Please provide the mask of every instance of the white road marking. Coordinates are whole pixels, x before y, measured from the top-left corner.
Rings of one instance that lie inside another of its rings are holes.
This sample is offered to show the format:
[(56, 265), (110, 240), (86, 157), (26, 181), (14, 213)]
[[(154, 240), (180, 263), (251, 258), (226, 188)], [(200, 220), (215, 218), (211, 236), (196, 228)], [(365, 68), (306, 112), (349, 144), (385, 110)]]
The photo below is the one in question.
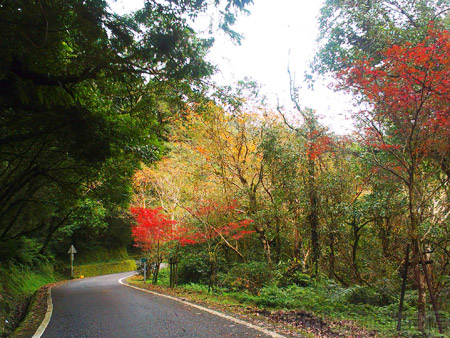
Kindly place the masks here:
[(123, 282), (124, 279), (134, 276), (135, 275), (131, 275), (122, 278), (118, 280), (119, 283), (128, 287), (136, 289), (145, 292), (155, 295), (167, 298), (181, 303), (201, 310), (209, 313), (229, 320), (242, 325), (247, 326), (247, 327), (261, 332), (272, 337), (279, 338), (285, 338), (285, 336), (279, 334), (261, 327), (244, 321), (225, 314), (219, 312), (214, 310), (209, 309), (199, 305), (188, 302), (172, 296), (162, 294), (145, 289), (134, 286), (128, 284)]
[(35, 333), (32, 337), (33, 338), (40, 338), (49, 324), (52, 314), (53, 308), (51, 292), (51, 286), (48, 290), (47, 299), (47, 310), (44, 319)]

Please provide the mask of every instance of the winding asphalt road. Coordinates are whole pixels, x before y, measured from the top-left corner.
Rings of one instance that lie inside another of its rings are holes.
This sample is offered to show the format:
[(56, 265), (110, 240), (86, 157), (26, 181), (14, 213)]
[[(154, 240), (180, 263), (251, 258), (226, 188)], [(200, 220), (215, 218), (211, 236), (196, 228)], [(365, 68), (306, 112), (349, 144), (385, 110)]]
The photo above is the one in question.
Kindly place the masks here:
[(53, 309), (51, 320), (42, 337), (47, 338), (84, 337), (103, 337), (107, 338), (120, 337), (153, 337), (157, 338), (176, 337), (208, 338), (217, 337), (269, 337), (271, 336), (251, 328), (176, 301), (144, 292), (119, 284), (118, 280), (133, 273), (124, 273), (90, 278), (74, 281), (52, 289)]

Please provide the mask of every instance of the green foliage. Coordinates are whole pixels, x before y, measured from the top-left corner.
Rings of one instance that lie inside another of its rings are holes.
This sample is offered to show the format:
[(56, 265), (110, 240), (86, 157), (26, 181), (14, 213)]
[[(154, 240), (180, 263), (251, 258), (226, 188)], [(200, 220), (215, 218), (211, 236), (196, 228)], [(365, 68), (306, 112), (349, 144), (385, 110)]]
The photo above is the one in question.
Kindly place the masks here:
[[(365, 304), (354, 304), (346, 302), (347, 290), (338, 286), (332, 281), (323, 280), (319, 283), (307, 287), (291, 286), (282, 288), (273, 285), (265, 287), (261, 290), (259, 295), (252, 295), (248, 293), (229, 293), (230, 296), (245, 304), (252, 304), (265, 308), (294, 310), (292, 309), (307, 311), (327, 320), (352, 320), (364, 327), (371, 329), (375, 329), (385, 334), (394, 333), (395, 331), (397, 303), (385, 306), (380, 306)], [(409, 311), (410, 307), (405, 313), (406, 318), (404, 325), (405, 330), (409, 332), (414, 329), (414, 311)]]
[(197, 292), (210, 292), (207, 285), (203, 284), (194, 283), (190, 283), (182, 286), (183, 288), (184, 289)]
[[(129, 203), (131, 193), (130, 180), (142, 161), (149, 163), (158, 160), (165, 151), (163, 143), (168, 137), (167, 122), (180, 114), (189, 102), (202, 96), (203, 85), (200, 80), (212, 74), (214, 68), (204, 58), (214, 39), (200, 39), (187, 23), (186, 16), (194, 17), (211, 6), (227, 5), (219, 12), (222, 25), (231, 36), (234, 16), (252, 1), (178, 1), (165, 4), (148, 0), (140, 11), (123, 16), (110, 12), (106, 1), (51, 0), (44, 3), (20, 0), (0, 5), (0, 16), (5, 19), (0, 24), (0, 105), (1, 109), (0, 140), (0, 244), (25, 236), (35, 241), (41, 254), (49, 254), (55, 236), (62, 244), (81, 233), (95, 237), (108, 228), (107, 219), (118, 216)], [(7, 260), (24, 259), (13, 255), (18, 251), (10, 251)]]
[(124, 260), (128, 258), (128, 254), (127, 249), (131, 243), (130, 231), (130, 227), (126, 220), (114, 217), (109, 217), (105, 219), (106, 227), (96, 228), (91, 227), (88, 223), (82, 224), (69, 236), (65, 236), (65, 230), (72, 225), (65, 226), (56, 233), (53, 241), (49, 247), (49, 251), (53, 252), (59, 260), (66, 262), (68, 258), (67, 251), (73, 243), (78, 252), (75, 257), (76, 263), (85, 264), (97, 262), (102, 262), (114, 260)]
[(387, 290), (383, 289), (376, 289), (369, 287), (359, 286), (357, 285), (353, 287), (346, 290), (344, 294), (344, 297), (347, 302), (351, 304), (366, 304), (378, 306), (385, 306), (393, 304), (397, 301)]
[(14, 262), (20, 264), (31, 265), (45, 259), (44, 257), (39, 255), (39, 251), (40, 247), (38, 240), (28, 238), (24, 236), (15, 239), (10, 239), (3, 243), (0, 247), (0, 256), (4, 262)]
[(24, 265), (11, 265), (5, 268), (2, 267), (0, 277), (2, 291), (18, 297), (23, 296), (30, 296), (41, 286), (55, 281), (52, 265), (38, 265), (34, 270)]
[(264, 286), (270, 283), (272, 278), (273, 272), (272, 270), (266, 262), (260, 262), (254, 261), (247, 263), (240, 263), (236, 264), (226, 273), (222, 274), (219, 278), (219, 285), (228, 289), (238, 291), (247, 290), (251, 293), (255, 294)]
[[(158, 284), (161, 285), (170, 286), (170, 269), (167, 267), (165, 267), (160, 269), (158, 273)], [(149, 279), (150, 281), (150, 276)]]
[(83, 276), (86, 277), (90, 277), (109, 274), (132, 271), (136, 270), (136, 262), (133, 260), (125, 260), (123, 261), (112, 262), (106, 263), (99, 263), (84, 265), (79, 265), (74, 266), (74, 273), (75, 277)]
[(286, 263), (280, 263), (278, 266), (276, 280), (278, 286), (283, 287), (292, 285), (303, 286), (307, 286), (310, 284), (311, 280), (310, 276), (304, 273), (303, 272), (303, 268), (301, 264), (297, 260), (293, 260)]
[(371, 1), (359, 0), (355, 1), (327, 0), (322, 7), (319, 19), (320, 28), (319, 47), (314, 60), (312, 69), (319, 73), (335, 72), (342, 69), (355, 60), (364, 57), (379, 59), (379, 52), (390, 46), (394, 43), (413, 42), (419, 41), (426, 34), (429, 23), (433, 21), (435, 25), (446, 25), (446, 8), (450, 4), (449, 0), (431, 0), (411, 1), (391, 0)]
[(42, 286), (56, 281), (59, 277), (55, 275), (51, 265), (47, 264), (42, 264), (36, 265), (33, 269), (26, 265), (10, 265), (6, 266), (0, 265), (0, 337), (6, 336), (18, 323), (24, 315), (27, 308), (28, 301), (35, 291)]
[[(208, 293), (208, 298), (223, 304), (231, 304), (236, 301), (245, 306), (256, 306), (266, 310), (292, 310), (306, 312), (325, 321), (339, 331), (343, 322), (369, 330), (376, 330), (379, 337), (421, 337), (415, 327), (416, 309), (414, 305), (415, 292), (407, 292), (403, 318), (402, 332), (396, 332), (398, 301), (388, 305), (352, 304), (347, 301), (348, 294), (354, 292), (353, 288), (348, 289), (338, 286), (334, 281), (323, 278), (320, 282), (311, 283), (308, 287), (291, 286), (287, 287), (278, 287), (274, 285), (263, 287), (258, 294), (251, 293), (247, 290), (241, 291), (231, 291), (226, 288), (218, 288), (211, 294), (206, 284), (193, 283), (182, 285), (182, 289), (205, 294)], [(431, 337), (439, 337), (431, 315), (428, 324)], [(442, 312), (442, 319), (448, 318), (448, 313)]]
[(208, 257), (202, 254), (194, 253), (187, 253), (183, 255), (180, 261), (178, 271), (178, 283), (181, 284), (198, 283), (202, 283), (207, 284), (209, 279), (210, 266)]
[(79, 250), (76, 256), (76, 262), (82, 264), (86, 264), (100, 262), (107, 262), (121, 260), (125, 260), (129, 259), (127, 251), (125, 247), (117, 247), (109, 248), (101, 247), (97, 249), (93, 250), (85, 251), (80, 251), (83, 246), (79, 246), (77, 250)]

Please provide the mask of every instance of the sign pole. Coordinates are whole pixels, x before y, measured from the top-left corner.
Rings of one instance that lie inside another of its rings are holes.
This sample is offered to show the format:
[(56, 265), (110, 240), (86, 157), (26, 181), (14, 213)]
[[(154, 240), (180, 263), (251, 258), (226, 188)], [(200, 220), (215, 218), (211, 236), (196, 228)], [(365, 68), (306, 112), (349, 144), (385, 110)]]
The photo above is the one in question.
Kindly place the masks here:
[(74, 258), (74, 254), (77, 253), (77, 252), (74, 246), (72, 244), (68, 252), (69, 255), (70, 253), (71, 265), (71, 276), (73, 279), (74, 275), (74, 270), (73, 266)]
[(147, 258), (141, 258), (141, 262), (143, 265), (143, 266), (144, 272), (143, 270), (144, 283), (146, 282), (146, 278), (147, 266)]
[(74, 258), (74, 254), (72, 254), (74, 253), (70, 254), (71, 258), (71, 277), (75, 276), (74, 275), (73, 266)]
[(146, 275), (147, 267), (146, 269), (147, 265), (147, 261), (144, 261), (144, 283), (146, 283)]

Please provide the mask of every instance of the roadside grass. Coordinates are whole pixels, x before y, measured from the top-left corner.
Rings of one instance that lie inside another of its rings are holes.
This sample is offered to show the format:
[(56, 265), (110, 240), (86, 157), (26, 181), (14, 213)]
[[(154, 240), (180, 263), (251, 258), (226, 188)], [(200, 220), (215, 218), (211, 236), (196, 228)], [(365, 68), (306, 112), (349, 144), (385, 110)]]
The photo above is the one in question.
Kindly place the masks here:
[[(313, 318), (317, 318), (329, 324), (332, 330), (337, 334), (343, 334), (361, 329), (369, 336), (389, 337), (400, 336), (393, 329), (397, 325), (391, 314), (396, 310), (391, 306), (379, 308), (365, 304), (359, 305), (349, 304), (344, 301), (343, 296), (320, 286), (299, 287), (294, 285), (284, 288), (280, 288), (276, 286), (263, 287), (258, 294), (254, 294), (244, 291), (229, 291), (225, 289), (217, 289), (214, 293), (221, 294), (244, 306), (255, 306), (268, 316), (274, 318), (285, 317), (284, 313), (291, 314), (295, 319), (295, 312), (306, 312)], [(208, 293), (207, 286), (194, 284), (180, 286), (186, 290)], [(408, 332), (405, 336), (409, 337), (412, 332)]]
[(136, 270), (136, 264), (134, 260), (126, 260), (108, 262), (94, 263), (82, 265), (78, 265), (74, 266), (74, 272), (75, 278), (79, 278), (81, 276), (87, 277), (91, 277), (95, 276), (132, 271)]
[(47, 309), (48, 290), (53, 287), (59, 285), (66, 283), (68, 281), (64, 280), (54, 283), (45, 285), (37, 290), (33, 295), (29, 304), (25, 318), (20, 322), (18, 326), (11, 335), (8, 336), (8, 338), (27, 338), (32, 337), (41, 324), (45, 316)]
[[(209, 292), (206, 285), (193, 283), (181, 285), (174, 289), (169, 288), (169, 273), (167, 269), (162, 269), (160, 273), (157, 287), (147, 284), (146, 287), (164, 293), (170, 293), (192, 301), (221, 307), (227, 311), (252, 313), (265, 316), (275, 322), (283, 322), (294, 329), (296, 325), (295, 321), (305, 322), (304, 317), (315, 322), (319, 327), (323, 321), (329, 328), (328, 332), (333, 332), (342, 336), (375, 337), (424, 337), (415, 327), (416, 310), (414, 306), (415, 296), (412, 292), (407, 294), (404, 310), (401, 332), (396, 332), (398, 304), (397, 300), (393, 299), (385, 305), (373, 304), (358, 302), (358, 298), (354, 295), (362, 291), (354, 288), (346, 289), (328, 281), (324, 282), (316, 282), (304, 287), (295, 285), (280, 287), (272, 285), (263, 287), (256, 294), (243, 290), (231, 290), (227, 288), (215, 288), (214, 292)], [(428, 337), (450, 337), (449, 327), (443, 336), (438, 334), (430, 312)], [(142, 287), (143, 285), (142, 276), (130, 278), (129, 283)]]
[[(47, 306), (47, 300), (46, 291), (49, 287), (65, 280), (70, 279), (70, 269), (67, 263), (59, 262), (60, 266), (56, 273), (52, 264), (42, 264), (33, 268), (23, 265), (18, 265), (0, 266), (0, 337), (31, 337), (39, 326), (45, 314)], [(130, 271), (136, 270), (136, 265), (134, 260), (114, 260), (111, 258), (108, 262), (94, 263), (83, 265), (79, 265), (74, 267), (75, 278), (82, 276), (86, 277)]]
[[(401, 336), (393, 329), (396, 327), (395, 314), (397, 310), (397, 305), (393, 304), (386, 306), (375, 306), (368, 304), (351, 304), (346, 301), (345, 293), (325, 287), (326, 286), (318, 284), (305, 287), (300, 287), (295, 285), (283, 288), (272, 286), (265, 287), (260, 290), (259, 294), (255, 295), (245, 292), (226, 292), (233, 298), (244, 304), (253, 304), (262, 309), (267, 309), (271, 311), (289, 311), (296, 310), (304, 311), (329, 323), (337, 333), (341, 333), (342, 330), (347, 331), (346, 325), (354, 326), (368, 332), (383, 337), (388, 337)], [(413, 326), (411, 321), (407, 320), (402, 323), (406, 330), (403, 334), (409, 337), (415, 334)]]
[[(358, 294), (358, 288), (343, 288), (327, 281), (314, 283), (304, 287), (293, 285), (287, 287), (267, 286), (262, 288), (257, 295), (242, 291), (221, 291), (244, 304), (253, 304), (261, 308), (273, 311), (285, 310), (300, 310), (305, 311), (332, 323), (339, 333), (341, 324), (351, 321), (356, 326), (370, 332), (376, 331), (379, 336), (386, 337), (424, 337), (416, 328), (417, 311), (415, 306), (416, 296), (414, 292), (408, 292), (404, 304), (402, 324), (402, 332), (396, 331), (398, 308), (398, 301), (394, 298), (385, 305), (367, 303), (367, 299), (355, 297), (355, 293)], [(447, 326), (443, 335), (439, 335), (431, 307), (428, 312), (428, 337), (450, 337), (450, 327)], [(441, 316), (448, 325), (448, 313), (441, 312)]]
[(49, 284), (61, 279), (59, 275), (54, 273), (51, 265), (47, 264), (43, 264), (33, 269), (29, 267), (20, 265), (0, 266), (0, 337), (6, 337), (19, 324), (26, 314), (31, 298), (36, 291), (44, 285)]

